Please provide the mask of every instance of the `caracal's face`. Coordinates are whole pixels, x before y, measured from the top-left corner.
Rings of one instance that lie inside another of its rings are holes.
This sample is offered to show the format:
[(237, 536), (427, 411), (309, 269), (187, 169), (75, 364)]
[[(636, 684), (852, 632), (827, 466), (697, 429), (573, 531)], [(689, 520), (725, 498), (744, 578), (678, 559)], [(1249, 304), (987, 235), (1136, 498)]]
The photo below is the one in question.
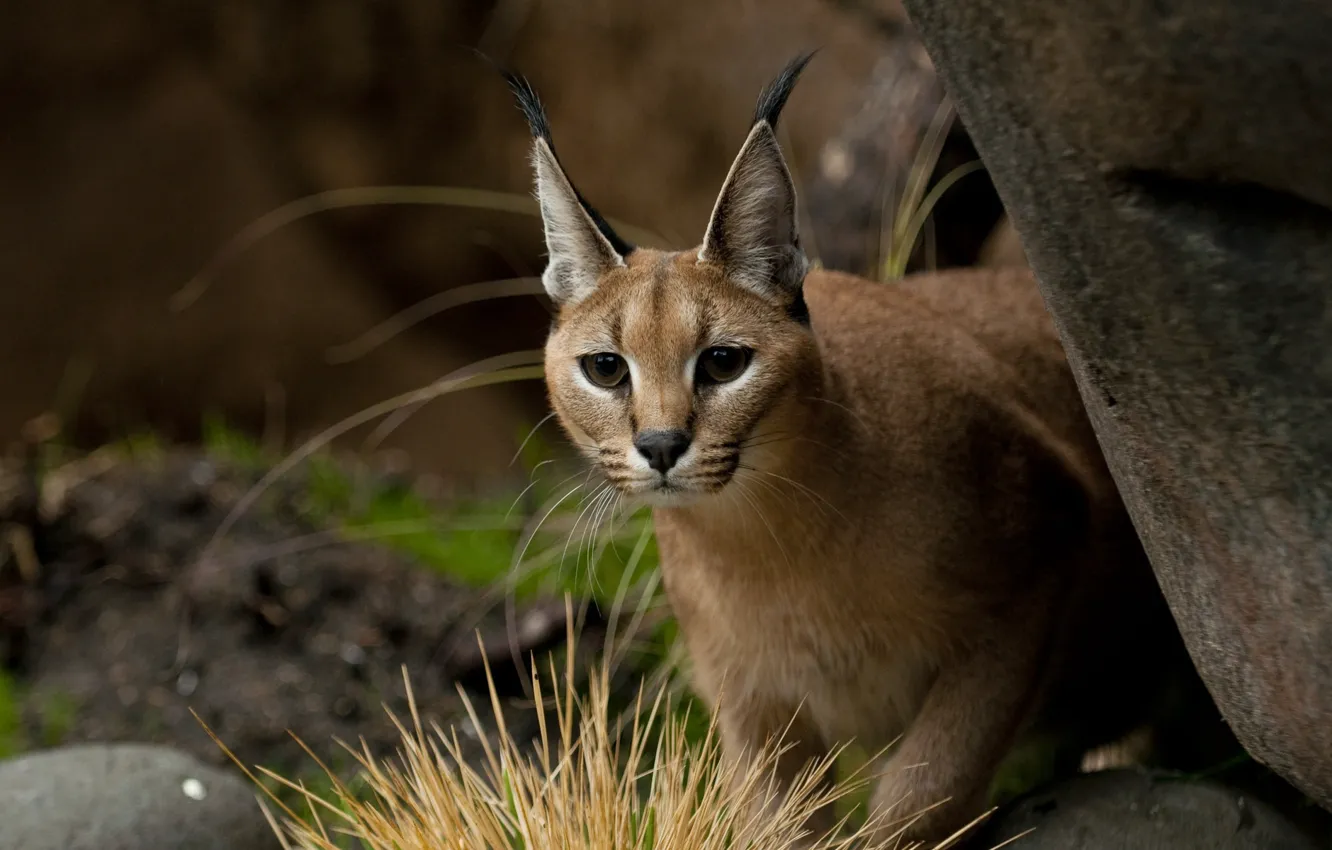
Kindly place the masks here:
[(774, 438), (780, 411), (814, 343), (808, 328), (779, 305), (729, 281), (717, 267), (699, 261), (697, 250), (671, 253), (639, 249), (628, 255), (624, 265), (607, 273), (587, 298), (562, 308), (546, 345), (546, 380), (557, 417), (580, 449), (623, 496), (660, 507), (680, 506), (724, 490), (762, 444)]
[(795, 188), (776, 137), (777, 122), (788, 95), (811, 53), (793, 59), (760, 95), (751, 129), (723, 184), (700, 246), (684, 253), (635, 249), (612, 229), (575, 189), (555, 154), (549, 124), (538, 96), (525, 79), (506, 75), (533, 134), (532, 161), (549, 259), (541, 281), (560, 311), (545, 350), (545, 371), (552, 404), (565, 430), (623, 497), (663, 507), (679, 506), (725, 491), (756, 459), (765, 440), (791, 439), (788, 415), (801, 374), (816, 360), (801, 288), (809, 265), (798, 239)]

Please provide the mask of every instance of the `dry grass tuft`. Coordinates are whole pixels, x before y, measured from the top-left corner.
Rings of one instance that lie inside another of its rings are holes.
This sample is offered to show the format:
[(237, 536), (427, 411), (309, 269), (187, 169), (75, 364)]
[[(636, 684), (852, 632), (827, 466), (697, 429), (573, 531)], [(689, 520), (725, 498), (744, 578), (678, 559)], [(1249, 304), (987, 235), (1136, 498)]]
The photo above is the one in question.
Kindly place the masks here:
[[(278, 811), (264, 810), (287, 850), (339, 850), (349, 837), (374, 850), (545, 850), (552, 848), (685, 850), (900, 847), (897, 832), (910, 818), (890, 826), (886, 819), (854, 828), (843, 822), (831, 836), (808, 836), (803, 824), (810, 811), (862, 789), (873, 778), (861, 772), (829, 788), (820, 781), (834, 769), (835, 755), (807, 769), (794, 791), (781, 802), (770, 796), (767, 778), (782, 749), (774, 743), (746, 768), (722, 758), (714, 717), (700, 740), (687, 733), (688, 717), (674, 710), (666, 691), (641, 689), (627, 724), (620, 724), (612, 712), (609, 664), (594, 672), (584, 697), (574, 688), (573, 651), (561, 676), (551, 664), (551, 686), (533, 675), (532, 690), (541, 722), (539, 740), (527, 743), (509, 735), (492, 681), (490, 695), (496, 743), (483, 734), (484, 764), (479, 770), (468, 764), (456, 729), (424, 728), (407, 684), (411, 716), (406, 724), (394, 717), (404, 741), (396, 759), (381, 762), (364, 749), (347, 748), (359, 765), (362, 792), (334, 774), (307, 749), (331, 781), (331, 790), (323, 795), (259, 767), (259, 773), (305, 799), (311, 813), (302, 818), (243, 764), (238, 766), (263, 789)], [(465, 703), (474, 728), (486, 729), (471, 701)], [(234, 760), (232, 752), (209, 730), (210, 737)], [(871, 826), (887, 827), (871, 840)]]

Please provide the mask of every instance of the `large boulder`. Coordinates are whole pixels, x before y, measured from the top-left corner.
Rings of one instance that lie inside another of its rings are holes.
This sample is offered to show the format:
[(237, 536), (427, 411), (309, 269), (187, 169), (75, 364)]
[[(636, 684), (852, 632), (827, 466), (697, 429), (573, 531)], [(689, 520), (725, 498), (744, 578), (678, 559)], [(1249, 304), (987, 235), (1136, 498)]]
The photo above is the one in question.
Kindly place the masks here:
[(32, 850), (277, 850), (281, 845), (256, 802), (256, 789), (244, 780), (169, 748), (136, 744), (94, 744), (47, 750), (0, 763), (0, 847)]
[(908, 10), (994, 180), (1042, 286), (1102, 445), (1194, 659), (1229, 723), (1250, 752), (1328, 807), (1332, 802), (1332, 345), (1332, 155), (1332, 6), (1313, 0), (1276, 4), (1237, 0), (1166, 0), (1128, 4), (1097, 0), (1053, 4), (998, 0), (906, 0)]

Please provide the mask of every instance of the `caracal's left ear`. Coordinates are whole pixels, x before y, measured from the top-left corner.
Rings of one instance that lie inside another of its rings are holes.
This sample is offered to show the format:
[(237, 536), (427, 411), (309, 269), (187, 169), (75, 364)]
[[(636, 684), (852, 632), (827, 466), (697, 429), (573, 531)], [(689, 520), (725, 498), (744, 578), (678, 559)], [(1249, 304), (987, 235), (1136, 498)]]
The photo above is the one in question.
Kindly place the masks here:
[(548, 257), (542, 280), (548, 294), (560, 306), (576, 303), (591, 294), (605, 273), (625, 264), (625, 257), (635, 248), (616, 234), (609, 225), (586, 201), (568, 178), (555, 153), (547, 118), (540, 100), (531, 85), (522, 77), (502, 70), (528, 122), (533, 138), (532, 161), (535, 174), (536, 192), (543, 220)]
[(813, 56), (812, 52), (796, 57), (760, 95), (751, 130), (729, 172), (714, 208), (698, 257), (700, 262), (718, 264), (730, 280), (786, 307), (802, 302), (800, 289), (809, 265), (799, 242), (796, 191), (775, 134), (779, 116), (802, 70)]

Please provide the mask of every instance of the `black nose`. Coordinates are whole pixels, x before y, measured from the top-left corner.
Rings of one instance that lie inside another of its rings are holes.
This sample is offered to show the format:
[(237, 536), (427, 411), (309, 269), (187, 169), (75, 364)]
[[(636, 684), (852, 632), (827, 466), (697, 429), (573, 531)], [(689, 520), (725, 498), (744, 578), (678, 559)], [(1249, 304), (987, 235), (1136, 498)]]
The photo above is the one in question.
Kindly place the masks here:
[(692, 439), (684, 430), (672, 429), (667, 430), (659, 429), (640, 432), (635, 438), (634, 446), (654, 470), (664, 474), (672, 468), (676, 462), (687, 450)]

